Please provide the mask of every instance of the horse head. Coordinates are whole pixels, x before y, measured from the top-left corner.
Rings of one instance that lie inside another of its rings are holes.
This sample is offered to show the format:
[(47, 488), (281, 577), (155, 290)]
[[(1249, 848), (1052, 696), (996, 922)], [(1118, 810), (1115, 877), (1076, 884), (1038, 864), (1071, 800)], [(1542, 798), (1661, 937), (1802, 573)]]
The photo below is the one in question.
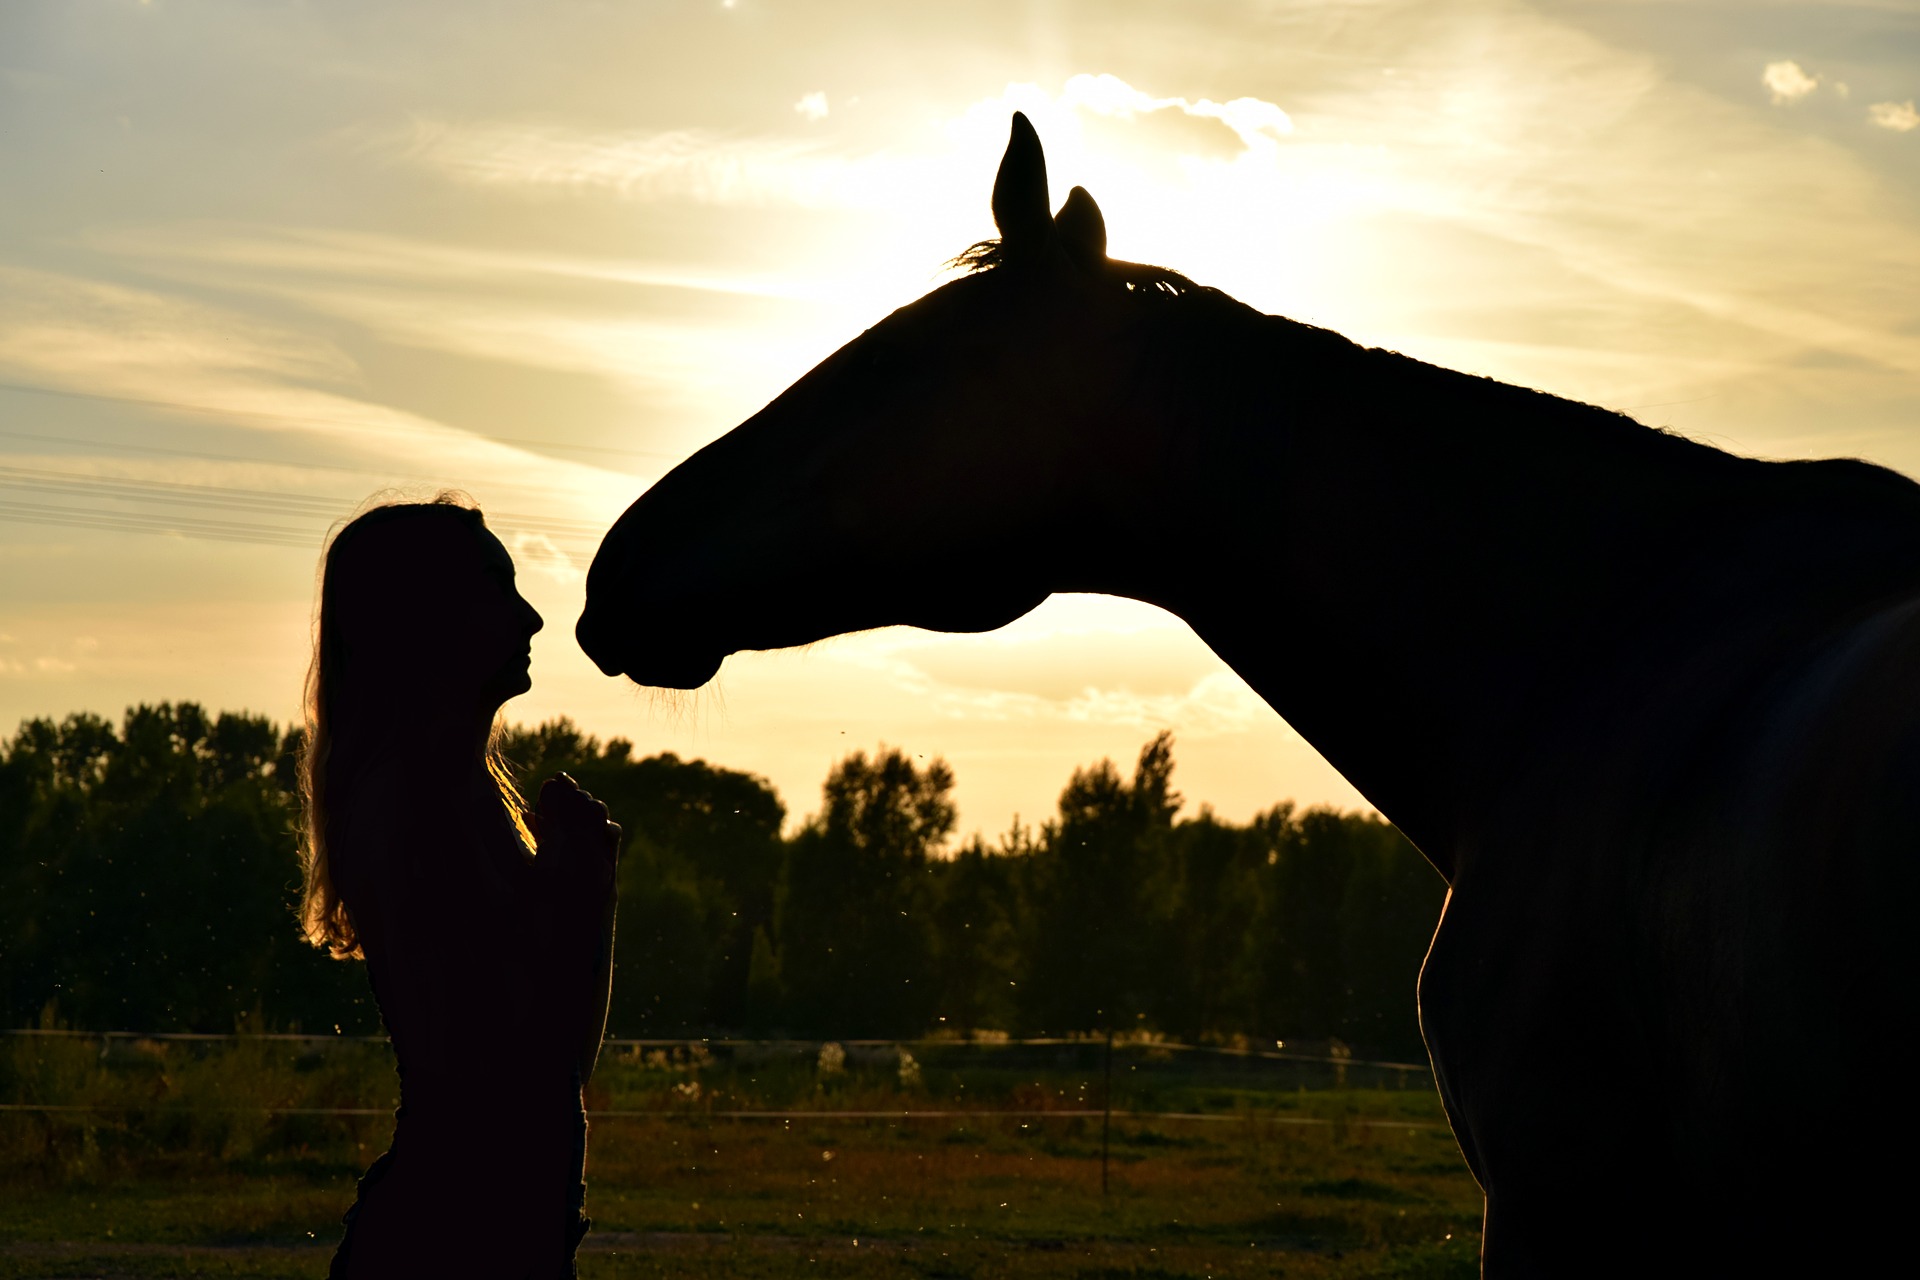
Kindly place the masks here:
[(1108, 259), (1104, 218), (1090, 195), (1076, 186), (1057, 214), (1051, 212), (1042, 146), (1029, 121), (1017, 113), (991, 198), (999, 236), (956, 258), (969, 272), (888, 316), (833, 354), (753, 417), (686, 460), (641, 496), (608, 532), (591, 566), (577, 640), (603, 671), (657, 687), (692, 688), (709, 680), (729, 653), (796, 646), (848, 632), (901, 623), (946, 632), (983, 632), (1013, 621), (1057, 590), (1098, 590), (1089, 562), (1119, 554), (1141, 523), (1133, 497), (1161, 463), (1163, 423), (1140, 403), (1138, 375), (1151, 342), (1139, 296), (1186, 286), (1171, 273)]

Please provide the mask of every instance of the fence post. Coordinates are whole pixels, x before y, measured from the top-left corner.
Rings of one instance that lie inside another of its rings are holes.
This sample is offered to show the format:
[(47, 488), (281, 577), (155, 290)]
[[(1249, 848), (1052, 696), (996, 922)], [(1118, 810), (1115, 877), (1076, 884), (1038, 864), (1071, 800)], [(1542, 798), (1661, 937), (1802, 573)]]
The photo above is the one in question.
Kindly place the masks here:
[(1109, 1157), (1111, 1110), (1111, 1095), (1113, 1047), (1113, 1032), (1110, 1025), (1106, 1032), (1103, 1098), (1103, 1118), (1101, 1160), (1101, 1181), (1103, 1198), (1107, 1196), (1109, 1187)]

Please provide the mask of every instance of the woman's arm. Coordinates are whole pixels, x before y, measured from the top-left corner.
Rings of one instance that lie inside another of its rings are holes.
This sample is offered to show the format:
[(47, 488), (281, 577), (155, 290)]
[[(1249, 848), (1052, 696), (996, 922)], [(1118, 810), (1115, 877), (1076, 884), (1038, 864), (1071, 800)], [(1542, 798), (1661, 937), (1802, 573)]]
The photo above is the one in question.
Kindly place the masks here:
[(574, 1058), (583, 1084), (590, 1080), (603, 1038), (610, 999), (616, 900), (615, 884), (620, 828), (608, 820), (606, 807), (562, 773), (548, 780), (541, 788), (535, 812), (538, 849), (556, 894), (556, 945), (586, 962), (561, 979), (568, 989), (557, 993), (572, 1025), (566, 1033), (576, 1046)]
[(582, 1085), (589, 1083), (603, 1041), (610, 1000), (617, 894), (608, 893), (592, 979), (588, 988), (589, 1008), (577, 1059)]

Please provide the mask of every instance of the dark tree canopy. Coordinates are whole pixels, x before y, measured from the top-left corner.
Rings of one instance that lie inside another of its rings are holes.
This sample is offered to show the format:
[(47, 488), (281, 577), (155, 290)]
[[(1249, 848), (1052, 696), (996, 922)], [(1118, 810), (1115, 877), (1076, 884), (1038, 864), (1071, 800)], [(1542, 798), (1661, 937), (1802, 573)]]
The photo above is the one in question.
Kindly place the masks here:
[[(668, 753), (639, 759), (625, 740), (600, 741), (563, 719), (506, 732), (503, 747), (528, 786), (561, 769), (605, 801), (626, 833), (611, 1028), (614, 1035), (759, 1034), (907, 1036), (987, 1030), (1056, 1034), (1149, 1028), (1184, 1040), (1342, 1040), (1365, 1052), (1411, 1059), (1421, 1054), (1412, 987), (1445, 887), (1395, 829), (1375, 817), (1279, 805), (1242, 826), (1206, 810), (1182, 819), (1169, 734), (1147, 742), (1128, 775), (1106, 760), (1074, 771), (1049, 822), (955, 844), (954, 772), (895, 748), (847, 756), (828, 773), (817, 813), (789, 832), (784, 804), (762, 778)], [(238, 1023), (313, 1030), (376, 1030), (359, 965), (332, 961), (298, 942), (291, 912), (297, 886), (291, 786), (300, 739), (256, 715), (210, 714), (192, 703), (134, 707), (118, 725), (88, 714), (27, 722), (0, 747), (0, 991), (7, 1023), (26, 1026), (47, 1015), (90, 1029), (230, 1030)]]

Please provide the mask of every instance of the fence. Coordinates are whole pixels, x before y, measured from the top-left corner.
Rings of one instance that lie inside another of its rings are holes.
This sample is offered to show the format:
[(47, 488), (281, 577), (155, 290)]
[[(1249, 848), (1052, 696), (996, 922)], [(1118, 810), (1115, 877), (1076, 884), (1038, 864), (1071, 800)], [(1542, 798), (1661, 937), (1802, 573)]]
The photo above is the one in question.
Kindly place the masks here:
[[(1323, 1053), (1218, 1045), (1195, 1045), (1151, 1039), (1044, 1038), (765, 1040), (710, 1038), (610, 1038), (604, 1043), (601, 1071), (615, 1077), (624, 1069), (680, 1071), (690, 1079), (775, 1073), (839, 1072), (870, 1077), (911, 1067), (916, 1078), (942, 1087), (917, 1089), (897, 1106), (832, 1106), (828, 1095), (809, 1097), (807, 1106), (725, 1106), (726, 1092), (692, 1088), (664, 1106), (598, 1106), (591, 1114), (604, 1117), (699, 1113), (716, 1118), (842, 1120), (952, 1118), (977, 1112), (1004, 1117), (1122, 1116), (1198, 1120), (1230, 1118), (1244, 1109), (1246, 1098), (1282, 1092), (1352, 1089), (1399, 1090), (1431, 1088), (1428, 1065), (1356, 1058), (1333, 1045)], [(62, 1029), (0, 1030), (0, 1041), (97, 1042), (101, 1062), (124, 1066), (176, 1045), (194, 1054), (211, 1054), (227, 1047), (296, 1047), (301, 1061), (347, 1046), (385, 1046), (386, 1037), (290, 1033), (91, 1032)], [(274, 1115), (375, 1116), (389, 1108), (363, 1105), (215, 1105), (204, 1098), (62, 1099), (22, 1097), (17, 1082), (0, 1101), (0, 1112), (101, 1113), (167, 1109), (254, 1111)], [(1078, 1079), (1077, 1091), (1058, 1087)]]

